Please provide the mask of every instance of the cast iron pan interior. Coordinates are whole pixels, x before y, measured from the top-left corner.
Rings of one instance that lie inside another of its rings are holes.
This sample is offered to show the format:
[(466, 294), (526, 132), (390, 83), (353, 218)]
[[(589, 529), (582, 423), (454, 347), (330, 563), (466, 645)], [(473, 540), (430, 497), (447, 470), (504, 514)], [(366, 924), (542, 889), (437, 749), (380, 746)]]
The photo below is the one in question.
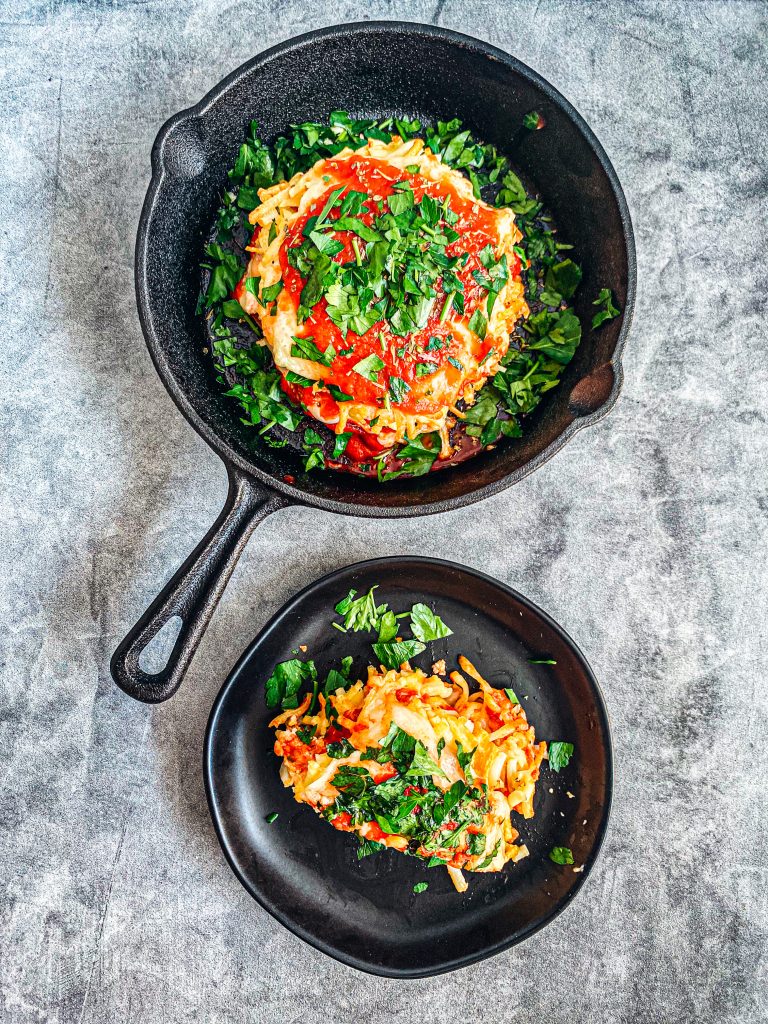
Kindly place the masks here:
[[(620, 185), (602, 147), (578, 113), (553, 87), (515, 58), (480, 41), (442, 29), (408, 23), (374, 22), (323, 29), (284, 43), (251, 60), (223, 81), (199, 105), (172, 118), (161, 131), (153, 149), (153, 181), (144, 209), (137, 247), (137, 288), (140, 313), (149, 348), (166, 384), (185, 415), (222, 457), (296, 501), (310, 503), (334, 511), (368, 515), (422, 514), (468, 503), (515, 482), (559, 448), (577, 428), (609, 410), (621, 384), (620, 354), (634, 302), (635, 259), (630, 218)], [(507, 154), (539, 191), (585, 274), (574, 306), (584, 325), (584, 338), (561, 383), (542, 404), (523, 437), (446, 472), (381, 485), (336, 472), (304, 472), (299, 458), (284, 449), (271, 449), (240, 421), (239, 407), (217, 386), (201, 317), (196, 314), (201, 253), (232, 166), (251, 119), (256, 119), (268, 139), (286, 131), (291, 123), (325, 119), (338, 108), (363, 117), (406, 116), (433, 122), (458, 116), (475, 135)], [(592, 301), (602, 286), (612, 288), (623, 315), (597, 331), (591, 331)], [(530, 133), (510, 152), (526, 113), (535, 109), (546, 119), (546, 129)]]
[[(204, 771), (211, 814), (224, 852), (244, 887), (287, 928), (325, 953), (361, 970), (397, 977), (429, 976), (473, 963), (523, 940), (558, 914), (580, 889), (602, 843), (611, 802), (612, 750), (606, 711), (596, 680), (577, 646), (551, 618), (516, 592), (479, 572), (442, 561), (409, 556), (361, 562), (322, 578), (290, 601), (254, 640), (223, 687), (213, 708), (205, 740)], [(459, 896), (442, 868), (429, 869), (416, 859), (388, 851), (357, 861), (357, 838), (337, 832), (306, 807), (298, 805), (281, 785), (269, 722), (274, 713), (264, 705), (264, 684), (275, 663), (288, 658), (303, 643), (322, 674), (347, 654), (355, 655), (354, 672), (362, 674), (369, 661), (371, 634), (343, 634), (330, 627), (334, 604), (352, 588), (362, 592), (379, 583), (378, 597), (399, 612), (422, 600), (437, 610), (455, 634), (433, 644), (414, 662), (428, 670), (434, 659), (444, 657), (450, 670), (463, 652), (495, 686), (513, 686), (540, 739), (573, 741), (576, 755), (558, 775), (545, 764), (537, 790), (534, 818), (527, 822), (515, 815), (514, 822), (531, 852), (528, 858), (496, 875), (469, 875), (469, 891)], [(547, 856), (552, 846), (569, 846), (583, 872), (553, 864)], [(555, 658), (557, 666), (530, 665), (529, 658)], [(415, 896), (412, 886), (421, 880), (430, 883), (427, 891)], [(280, 815), (272, 825), (264, 819), (273, 810)]]

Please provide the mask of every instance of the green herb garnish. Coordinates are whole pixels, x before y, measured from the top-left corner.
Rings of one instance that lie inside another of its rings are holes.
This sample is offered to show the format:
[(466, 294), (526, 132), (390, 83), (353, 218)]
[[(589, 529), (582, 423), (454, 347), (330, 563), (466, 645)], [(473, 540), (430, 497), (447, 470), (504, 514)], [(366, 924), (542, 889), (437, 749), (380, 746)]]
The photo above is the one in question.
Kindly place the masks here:
[(592, 322), (592, 328), (597, 328), (607, 321), (616, 317), (620, 314), (620, 310), (613, 304), (613, 296), (611, 291), (604, 287), (599, 293), (597, 298), (592, 304), (601, 308), (593, 317)]
[(425, 650), (425, 645), (417, 640), (408, 640), (394, 643), (373, 643), (373, 651), (381, 664), (390, 669), (399, 669), (402, 664), (421, 653)]
[(343, 631), (372, 631), (379, 628), (379, 621), (387, 610), (387, 604), (377, 606), (374, 597), (374, 590), (378, 588), (374, 586), (367, 594), (359, 598), (355, 597), (357, 591), (351, 590), (347, 596), (335, 606), (336, 613), (344, 616), (344, 625), (333, 624)]
[(352, 368), (355, 373), (374, 383), (377, 383), (378, 377), (378, 373), (385, 368), (385, 363), (376, 354), (372, 353), (366, 357), (357, 362)]
[(554, 847), (549, 854), (549, 859), (559, 865), (566, 865), (573, 864), (574, 860), (572, 852), (568, 847)]
[(452, 635), (453, 631), (425, 604), (418, 603), (412, 607), (410, 614), (412, 632), (416, 638), (424, 643)]
[(285, 709), (298, 707), (298, 693), (304, 683), (317, 679), (314, 661), (304, 662), (295, 658), (276, 665), (265, 685), (265, 694), (266, 702), (269, 707), (274, 707), (281, 703)]
[(555, 741), (548, 744), (548, 748), (549, 764), (554, 771), (559, 773), (560, 770), (568, 765), (573, 754), (575, 746), (571, 743), (559, 741)]
[[(248, 259), (225, 248), (237, 229), (248, 230), (243, 213), (259, 205), (258, 190), (289, 178), (346, 148), (359, 149), (370, 139), (389, 140), (395, 132), (408, 139), (421, 134), (432, 151), (468, 177), (476, 195), (490, 184), (497, 188), (496, 204), (513, 208), (524, 239), (515, 249), (523, 269), (526, 297), (534, 312), (518, 329), (497, 373), (481, 394), (494, 398), (496, 412), (478, 397), (465, 429), (485, 446), (522, 433), (520, 417), (527, 416), (558, 382), (581, 339), (581, 325), (568, 304), (582, 276), (577, 263), (561, 254), (572, 247), (559, 241), (537, 197), (532, 195), (493, 146), (478, 143), (456, 118), (423, 127), (418, 121), (356, 119), (338, 110), (326, 122), (295, 125), (270, 148), (262, 141), (255, 121), (232, 169), (217, 217), (215, 241), (206, 247), (207, 286), (198, 308), (208, 307), (213, 355), (229, 382), (226, 394), (241, 403), (244, 423), (258, 428), (267, 443), (281, 448), (287, 439), (269, 434), (275, 427), (296, 431), (304, 413), (283, 390), (269, 351), (257, 343), (262, 336), (259, 325), (232, 296)], [(454, 228), (459, 218), (449, 203), (425, 194), (418, 202), (408, 179), (395, 183), (392, 194), (379, 200), (347, 186), (335, 186), (324, 198), (320, 213), (309, 218), (302, 236), (287, 256), (304, 281), (297, 318), (303, 323), (324, 297), (329, 315), (343, 335), (364, 333), (384, 321), (402, 339), (424, 326), (432, 314), (446, 317), (451, 307), (463, 316), (465, 305), (463, 284), (457, 273), (468, 255), (450, 256), (448, 247), (459, 237)], [(471, 311), (469, 326), (478, 337), (484, 339), (497, 297), (509, 275), (505, 257), (497, 261), (493, 248), (486, 246), (471, 277), (487, 292), (484, 306)], [(421, 475), (432, 468), (439, 449), (428, 434), (406, 442), (396, 453), (401, 468), (386, 470), (383, 459), (377, 460), (379, 480)], [(355, 365), (354, 370), (379, 387), (385, 402), (403, 403), (408, 387), (404, 372), (385, 377), (386, 363), (373, 353)], [(330, 367), (336, 352), (320, 352), (312, 339), (295, 338), (293, 354)], [(265, 307), (278, 300), (283, 281), (264, 288), (256, 277), (245, 280), (246, 291)], [(619, 314), (610, 291), (603, 288), (595, 302), (594, 329)], [(353, 400), (341, 388), (293, 373), (285, 378), (296, 386), (326, 388), (337, 402)], [(351, 232), (355, 259), (345, 264), (334, 260), (343, 248), (334, 231)], [(436, 372), (439, 366), (413, 353), (416, 379)], [(326, 465), (321, 445), (309, 448), (304, 466), (309, 469)], [(252, 331), (255, 343), (249, 346), (227, 324), (235, 320)], [(530, 130), (543, 126), (538, 111), (530, 111), (522, 122)], [(442, 350), (446, 341), (432, 334), (423, 351)], [(344, 459), (346, 443), (335, 441), (333, 460)], [(447, 361), (464, 373), (462, 363), (451, 355)], [(347, 344), (338, 354), (347, 357), (355, 348)], [(419, 171), (416, 163), (405, 170), (410, 174)], [(278, 237), (273, 223), (269, 240)], [(406, 345), (397, 348), (404, 359)]]

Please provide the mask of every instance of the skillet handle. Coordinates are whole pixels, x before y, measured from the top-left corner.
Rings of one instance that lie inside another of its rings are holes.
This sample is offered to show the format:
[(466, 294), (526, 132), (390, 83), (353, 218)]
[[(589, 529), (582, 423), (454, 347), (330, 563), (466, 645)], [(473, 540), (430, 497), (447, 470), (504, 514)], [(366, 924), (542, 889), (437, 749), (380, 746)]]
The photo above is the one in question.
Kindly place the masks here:
[[(266, 516), (286, 504), (285, 500), (259, 486), (247, 476), (229, 467), (229, 489), (224, 506), (215, 523), (116, 649), (109, 666), (114, 682), (129, 696), (147, 703), (158, 703), (166, 700), (176, 692), (248, 539), (255, 528)], [(147, 673), (139, 665), (141, 654), (168, 622), (177, 616), (181, 621), (181, 628), (163, 669), (155, 673)]]

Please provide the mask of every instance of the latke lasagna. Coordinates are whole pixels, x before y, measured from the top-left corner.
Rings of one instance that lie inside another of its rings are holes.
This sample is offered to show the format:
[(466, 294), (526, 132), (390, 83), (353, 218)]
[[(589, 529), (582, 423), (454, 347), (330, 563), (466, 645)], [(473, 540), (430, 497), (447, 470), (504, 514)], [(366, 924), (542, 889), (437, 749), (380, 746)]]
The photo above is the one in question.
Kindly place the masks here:
[(462, 414), (456, 407), (460, 400), (471, 406), (479, 389), (499, 368), (516, 321), (528, 314), (516, 248), (521, 238), (510, 208), (494, 208), (475, 197), (470, 181), (435, 155), (418, 137), (404, 142), (397, 134), (388, 142), (371, 139), (359, 150), (346, 149), (286, 181), (259, 190), (260, 204), (248, 216), (254, 229), (247, 269), (233, 293), (246, 313), (258, 321), (287, 395), (337, 434), (350, 431), (364, 457), (390, 450), (393, 446), (436, 430), (440, 436), (443, 456), (449, 454), (448, 430)]
[[(292, 788), (296, 801), (307, 804), (338, 830), (357, 833), (366, 852), (384, 846), (425, 859), (433, 866), (445, 865), (457, 890), (468, 888), (462, 871), (499, 872), (508, 861), (518, 861), (529, 853), (510, 820), (511, 811), (532, 818), (535, 786), (547, 746), (538, 742), (522, 708), (506, 691), (492, 688), (465, 658), (458, 659), (464, 675), (454, 671), (447, 680), (403, 664), (399, 670), (369, 667), (367, 679), (324, 696), (307, 694), (299, 707), (282, 712), (270, 724), (276, 731), (274, 750), (282, 760), (280, 772), (284, 786)], [(480, 687), (472, 693), (466, 676)]]

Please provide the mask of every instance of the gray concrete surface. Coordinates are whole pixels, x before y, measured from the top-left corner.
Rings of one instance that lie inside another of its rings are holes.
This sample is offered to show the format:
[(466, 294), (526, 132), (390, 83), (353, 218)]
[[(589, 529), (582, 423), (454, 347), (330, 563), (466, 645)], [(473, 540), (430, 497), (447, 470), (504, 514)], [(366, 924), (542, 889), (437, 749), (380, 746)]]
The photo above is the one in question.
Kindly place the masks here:
[[(768, 612), (766, 438), (767, 7), (759, 3), (627, 4), (403, 2), (69, 2), (0, 3), (0, 196), (3, 350), (2, 455), (2, 718), (0, 1019), (6, 1024), (124, 1022), (428, 1022), (753, 1022), (766, 1019), (766, 616)], [(133, 299), (132, 251), (157, 126), (255, 52), (307, 28), (377, 16), (432, 21), (481, 36), (514, 53), (553, 81), (589, 120), (608, 150), (627, 192), (637, 233), (641, 293), (626, 358), (626, 387), (615, 412), (516, 489), (474, 508), (424, 521), (386, 523), (346, 520), (301, 509), (277, 513), (254, 536), (178, 698), (153, 710), (129, 701), (113, 688), (106, 667), (115, 643), (213, 519), (226, 489), (222, 467), (177, 413), (154, 373), (142, 340)], [(561, 918), (520, 948), (452, 976), (406, 984), (361, 976), (303, 945), (253, 903), (229, 872), (209, 824), (200, 773), (201, 740), (208, 711), (225, 672), (254, 632), (298, 587), (349, 560), (404, 551), (444, 555), (448, 535), (453, 556), (517, 586), (550, 611), (581, 642), (605, 689), (614, 727), (618, 768), (612, 829), (601, 860), (580, 898)]]

